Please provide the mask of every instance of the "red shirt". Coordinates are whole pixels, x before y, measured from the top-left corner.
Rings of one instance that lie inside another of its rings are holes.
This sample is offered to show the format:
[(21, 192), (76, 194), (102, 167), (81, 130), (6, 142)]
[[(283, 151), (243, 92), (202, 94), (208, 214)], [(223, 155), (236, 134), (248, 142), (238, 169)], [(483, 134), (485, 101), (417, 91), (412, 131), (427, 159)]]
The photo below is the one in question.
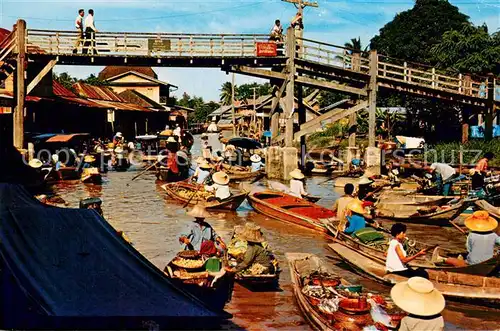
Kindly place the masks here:
[(171, 170), (170, 171), (177, 174), (179, 171), (176, 158), (176, 153), (169, 152), (167, 159), (167, 168)]

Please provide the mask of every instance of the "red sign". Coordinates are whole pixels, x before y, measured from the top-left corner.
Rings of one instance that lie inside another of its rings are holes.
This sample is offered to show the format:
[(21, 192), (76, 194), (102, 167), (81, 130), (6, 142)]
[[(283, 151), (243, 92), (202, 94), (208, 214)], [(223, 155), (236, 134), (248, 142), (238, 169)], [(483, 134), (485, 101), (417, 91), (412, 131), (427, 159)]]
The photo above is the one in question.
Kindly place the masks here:
[(257, 42), (256, 44), (257, 52), (257, 56), (263, 56), (272, 57), (277, 56), (277, 44), (273, 42)]

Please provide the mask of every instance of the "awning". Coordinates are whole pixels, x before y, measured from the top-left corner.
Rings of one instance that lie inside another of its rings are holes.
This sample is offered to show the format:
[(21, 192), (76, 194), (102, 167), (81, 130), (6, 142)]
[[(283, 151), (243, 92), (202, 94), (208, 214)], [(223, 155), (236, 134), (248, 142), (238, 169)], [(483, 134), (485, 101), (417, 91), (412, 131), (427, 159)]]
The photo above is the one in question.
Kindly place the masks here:
[(87, 133), (77, 133), (75, 134), (63, 134), (54, 136), (48, 139), (46, 142), (50, 143), (61, 142), (61, 143), (68, 142), (72, 139), (76, 137), (87, 137), (91, 135)]
[(135, 111), (152, 112), (152, 110), (143, 107), (135, 104), (126, 103), (122, 102), (107, 101), (103, 100), (92, 99), (91, 101), (94, 103), (109, 109), (118, 110)]

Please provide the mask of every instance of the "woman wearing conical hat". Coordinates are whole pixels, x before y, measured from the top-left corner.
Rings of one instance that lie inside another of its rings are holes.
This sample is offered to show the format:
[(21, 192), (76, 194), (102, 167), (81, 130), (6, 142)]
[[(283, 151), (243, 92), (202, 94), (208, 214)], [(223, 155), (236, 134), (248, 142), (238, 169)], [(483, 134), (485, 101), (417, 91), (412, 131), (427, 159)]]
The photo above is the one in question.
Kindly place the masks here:
[(228, 174), (222, 171), (220, 171), (213, 174), (212, 177), (214, 184), (209, 186), (205, 186), (205, 190), (209, 192), (214, 192), (216, 197), (212, 199), (218, 200), (220, 202), (229, 198), (230, 198), (231, 194), (230, 190), (228, 185), (230, 180)]
[(464, 223), (467, 228), (471, 231), (467, 238), (466, 245), (468, 253), (466, 260), (459, 258), (444, 258), (439, 256), (438, 247), (434, 250), (432, 258), (433, 262), (440, 262), (459, 267), (481, 263), (493, 257), (494, 253), (495, 245), (500, 245), (500, 237), (495, 232), (498, 226), (498, 222), (485, 211), (476, 211), (471, 216), (467, 217)]
[(242, 240), (247, 241), (247, 248), (242, 262), (241, 262), (234, 268), (227, 268), (226, 271), (231, 272), (238, 273), (257, 264), (261, 266), (261, 274), (271, 274), (275, 273), (274, 266), (272, 262), (272, 258), (269, 252), (262, 245), (265, 241), (265, 240), (260, 227), (252, 222), (247, 222), (243, 230), (238, 236)]
[(309, 195), (307, 191), (305, 189), (303, 180), (305, 176), (304, 175), (301, 171), (300, 169), (295, 169), (289, 174), (291, 178), (290, 183), (290, 194), (299, 198)]
[(441, 313), (445, 307), (445, 300), (442, 294), (434, 287), (433, 283), (426, 279), (421, 277), (411, 277), (408, 281), (397, 283), (391, 290), (391, 298), (397, 306), (409, 314), (401, 320), (399, 331), (440, 331), (444, 330), (444, 320)]
[(193, 178), (196, 182), (198, 184), (202, 184), (206, 183), (210, 174), (212, 167), (204, 158), (201, 158), (201, 160), (197, 160), (197, 162), (200, 161), (200, 162), (197, 167), (193, 176)]
[(179, 241), (185, 250), (195, 250), (200, 251), (202, 245), (206, 242), (218, 243), (221, 248), (225, 249), (226, 247), (221, 238), (214, 230), (209, 223), (205, 222), (205, 219), (211, 215), (205, 210), (205, 208), (199, 205), (196, 205), (187, 215), (194, 217), (194, 221), (188, 225), (179, 237)]

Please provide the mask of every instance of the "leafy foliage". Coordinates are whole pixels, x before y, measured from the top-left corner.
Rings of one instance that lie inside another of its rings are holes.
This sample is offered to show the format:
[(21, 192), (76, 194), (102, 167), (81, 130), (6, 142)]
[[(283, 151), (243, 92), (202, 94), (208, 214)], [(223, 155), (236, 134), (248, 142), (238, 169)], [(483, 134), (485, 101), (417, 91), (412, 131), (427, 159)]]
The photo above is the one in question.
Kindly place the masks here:
[(442, 36), (446, 31), (453, 30), (459, 30), (463, 24), (468, 22), (468, 16), (460, 13), (457, 7), (452, 5), (446, 0), (416, 0), (415, 6), (411, 9), (400, 13), (390, 22), (380, 29), (379, 34), (371, 39), (370, 49), (375, 49), (381, 54), (393, 57), (421, 63), (431, 63), (432, 57), (430, 53), (430, 49), (441, 41)]
[(472, 140), (463, 145), (458, 142), (444, 143), (440, 143), (433, 145), (427, 147), (427, 151), (425, 155), (427, 162), (442, 162), (459, 164), (459, 159), (460, 149), (462, 146), (463, 154), (463, 164), (474, 164), (477, 160), (478, 157), (482, 157), (487, 152), (494, 152), (495, 157), (489, 164), (492, 166), (500, 166), (500, 139), (495, 139), (491, 141), (477, 140)]
[[(404, 114), (398, 111), (393, 111), (395, 110), (376, 108), (376, 134), (381, 135), (385, 138), (390, 139), (395, 135), (404, 131), (406, 118)], [(368, 121), (369, 115), (367, 111), (362, 111), (357, 113), (357, 132), (362, 133), (368, 133)]]
[(77, 79), (71, 76), (66, 72), (61, 73), (57, 75), (54, 71), (52, 75), (53, 80), (57, 81), (59, 83), (64, 87), (69, 90), (73, 92), (75, 92), (73, 86), (77, 81)]
[(431, 52), (437, 65), (442, 68), (450, 68), (457, 72), (465, 73), (480, 74), (484, 75), (490, 73), (494, 73), (498, 75), (500, 72), (500, 32), (489, 35), (487, 25), (477, 26), (467, 23), (462, 25), (461, 30), (453, 30), (445, 32), (440, 43), (432, 47)]
[[(229, 105), (231, 104), (232, 96), (232, 83), (230, 82), (225, 82), (222, 86), (220, 90), (221, 91), (220, 96), (220, 101), (222, 104), (223, 105)], [(236, 85), (235, 88), (236, 90)]]
[[(235, 99), (240, 100), (253, 99), (254, 93), (253, 89), (255, 88), (255, 94), (256, 98), (266, 95), (271, 94), (272, 88), (270, 84), (268, 83), (261, 84), (257, 83), (250, 83), (248, 84), (243, 84), (239, 86), (235, 85)], [(220, 100), (223, 105), (230, 105), (232, 97), (232, 82), (225, 82), (221, 87)]]
[(218, 108), (219, 108), (219, 104), (214, 102), (205, 103), (202, 97), (193, 96), (192, 98), (188, 93), (184, 93), (180, 99), (175, 101), (177, 105), (194, 109), (194, 112), (189, 114), (188, 121), (192, 122), (196, 122), (198, 123), (207, 121), (209, 114)]

